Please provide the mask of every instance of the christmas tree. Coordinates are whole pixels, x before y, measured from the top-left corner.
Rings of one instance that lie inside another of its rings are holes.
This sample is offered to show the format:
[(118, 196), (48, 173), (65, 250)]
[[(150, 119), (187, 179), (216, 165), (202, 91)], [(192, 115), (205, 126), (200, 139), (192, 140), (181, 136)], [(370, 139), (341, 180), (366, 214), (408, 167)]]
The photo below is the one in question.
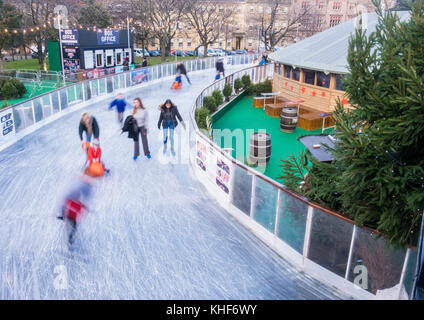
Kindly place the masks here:
[[(358, 29), (350, 40), (348, 57), (349, 73), (344, 82), (345, 89), (353, 109), (345, 111), (340, 102), (335, 113), (336, 127), (336, 141), (333, 153), (336, 160), (330, 164), (319, 163), (306, 153), (299, 162), (308, 173), (304, 186), (300, 190), (311, 199), (339, 211), (354, 220), (360, 225), (365, 225), (376, 229), (387, 237), (392, 244), (415, 244), (424, 206), (424, 32), (424, 0), (417, 0), (411, 7), (411, 17), (406, 21), (401, 21), (394, 11), (378, 11), (379, 21), (376, 31), (367, 37), (365, 31)], [(291, 188), (300, 180), (299, 175), (293, 168), (294, 159), (284, 161), (282, 178), (290, 180)], [(378, 9), (380, 4), (374, 1)]]

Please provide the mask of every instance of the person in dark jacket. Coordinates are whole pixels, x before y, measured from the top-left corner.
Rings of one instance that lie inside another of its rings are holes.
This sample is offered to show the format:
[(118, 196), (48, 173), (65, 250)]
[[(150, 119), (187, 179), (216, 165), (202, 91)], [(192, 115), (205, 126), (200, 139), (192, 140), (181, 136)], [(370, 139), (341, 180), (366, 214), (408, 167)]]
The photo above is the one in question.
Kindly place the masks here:
[(148, 66), (147, 59), (146, 57), (143, 57), (142, 67), (147, 67)]
[(221, 57), (216, 63), (216, 69), (217, 73), (222, 74), (223, 77), (225, 77), (225, 73), (223, 60)]
[(116, 106), (118, 120), (121, 124), (122, 126), (124, 111), (125, 113), (125, 108), (127, 104), (122, 94), (118, 94), (116, 98), (111, 103), (109, 107), (109, 111), (110, 110), (115, 106)]
[(161, 112), (160, 117), (158, 123), (158, 129), (163, 128), (164, 138), (164, 148), (163, 153), (165, 154), (167, 150), (168, 132), (169, 130), (169, 136), (171, 144), (171, 154), (175, 157), (174, 144), (174, 130), (178, 124), (177, 118), (184, 128), (186, 128), (185, 124), (178, 110), (177, 106), (173, 104), (173, 102), (169, 99), (162, 105), (158, 107)]
[(177, 68), (176, 69), (178, 75), (178, 73), (185, 76), (187, 80), (187, 81), (191, 86), (191, 82), (187, 75), (187, 72), (185, 67), (183, 63), (182, 62), (178, 62), (177, 64)]
[(81, 116), (81, 120), (79, 124), (79, 135), (81, 142), (82, 146), (84, 143), (83, 134), (85, 131), (86, 141), (87, 142), (91, 142), (92, 137), (94, 136), (94, 138), (98, 139), (99, 137), (99, 127), (97, 121), (95, 117), (91, 116), (89, 112), (83, 112)]
[(129, 70), (129, 61), (128, 57), (125, 57), (123, 64), (124, 69), (125, 71)]

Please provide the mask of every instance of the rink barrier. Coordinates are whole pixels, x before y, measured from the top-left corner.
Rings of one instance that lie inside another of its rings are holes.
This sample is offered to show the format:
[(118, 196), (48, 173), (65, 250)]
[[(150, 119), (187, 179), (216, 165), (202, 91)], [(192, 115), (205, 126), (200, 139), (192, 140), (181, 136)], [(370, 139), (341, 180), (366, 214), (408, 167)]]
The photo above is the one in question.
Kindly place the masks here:
[(191, 114), (191, 123), (196, 133), (190, 156), (190, 162), (197, 178), (217, 201), (237, 220), (277, 253), (302, 271), (338, 291), (357, 299), (409, 299), (411, 291), (417, 256), (416, 248), (406, 248), (397, 249), (387, 243), (383, 237), (377, 237), (378, 232), (366, 227), (359, 227), (351, 220), (338, 213), (317, 204), (298, 194), (234, 158), (214, 142), (209, 133), (199, 129), (194, 118), (195, 110), (202, 107), (203, 98), (210, 95), (216, 88), (222, 90), (225, 84), (234, 84), (234, 80), (248, 74), (254, 84), (273, 77), (273, 65), (251, 67), (234, 73), (205, 88), (196, 99)]
[(150, 84), (171, 77), (175, 76), (177, 63), (181, 62), (185, 65), (187, 72), (195, 72), (215, 68), (216, 61), (220, 58), (224, 58), (225, 66), (236, 65), (251, 64), (253, 60), (258, 55), (251, 54), (220, 57), (209, 57), (201, 59), (196, 59), (160, 64), (153, 66), (125, 71), (117, 74), (107, 75), (95, 79), (91, 79), (68, 85), (38, 96), (32, 98), (0, 110), (0, 152), (23, 137), (48, 123), (52, 122), (68, 113), (82, 108), (110, 97), (122, 90), (132, 88), (146, 84)]

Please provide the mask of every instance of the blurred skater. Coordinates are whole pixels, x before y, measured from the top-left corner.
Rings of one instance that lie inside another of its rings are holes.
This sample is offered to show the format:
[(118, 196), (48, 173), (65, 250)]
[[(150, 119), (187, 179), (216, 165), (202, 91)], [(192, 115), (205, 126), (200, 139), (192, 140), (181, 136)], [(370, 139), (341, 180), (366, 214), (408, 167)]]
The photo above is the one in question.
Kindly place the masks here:
[(177, 73), (176, 77), (173, 84), (172, 83), (171, 89), (175, 89), (175, 90), (183, 88), (182, 87), (182, 78), (180, 73)]
[(177, 117), (185, 130), (186, 126), (180, 114), (176, 105), (174, 105), (170, 99), (167, 99), (165, 103), (158, 108), (161, 112), (160, 117), (158, 123), (158, 129), (163, 128), (164, 140), (164, 149), (163, 151), (164, 155), (167, 151), (168, 133), (169, 131), (169, 137), (171, 145), (171, 154), (175, 157), (174, 142), (174, 130), (178, 124)]
[(151, 157), (149, 149), (147, 136), (148, 130), (148, 110), (144, 106), (140, 98), (135, 98), (134, 101), (133, 117), (136, 123), (136, 132), (134, 142), (134, 155), (133, 159), (136, 160), (140, 154), (138, 137), (141, 136), (144, 154), (149, 160)]
[(117, 115), (119, 123), (122, 125), (123, 121), (124, 111), (125, 113), (125, 108), (127, 104), (122, 94), (119, 93), (116, 98), (111, 103), (109, 107), (109, 111), (110, 110), (115, 106), (116, 106)]
[(90, 177), (83, 175), (77, 181), (71, 188), (66, 195), (62, 205), (61, 211), (61, 215), (56, 218), (60, 219), (65, 221), (67, 234), (68, 242), (70, 248), (74, 242), (78, 224), (80, 222), (86, 211), (88, 211), (87, 206), (89, 200), (91, 196), (93, 183)]
[[(96, 119), (93, 115), (92, 117), (89, 112), (86, 112), (82, 113), (81, 118), (79, 125), (79, 136), (81, 141), (81, 145), (82, 145), (86, 142), (91, 142), (92, 137), (94, 136), (94, 138), (98, 139), (99, 137), (99, 127)], [(84, 142), (83, 135), (84, 131), (86, 140)]]
[(225, 77), (225, 73), (223, 60), (224, 60), (223, 58), (219, 58), (217, 62), (216, 63), (216, 69), (217, 73), (218, 73), (224, 77)]
[(179, 75), (184, 75), (186, 78), (188, 83), (191, 85), (191, 82), (188, 76), (187, 77), (187, 72), (185, 66), (182, 62), (178, 62), (177, 65), (177, 73), (181, 74)]

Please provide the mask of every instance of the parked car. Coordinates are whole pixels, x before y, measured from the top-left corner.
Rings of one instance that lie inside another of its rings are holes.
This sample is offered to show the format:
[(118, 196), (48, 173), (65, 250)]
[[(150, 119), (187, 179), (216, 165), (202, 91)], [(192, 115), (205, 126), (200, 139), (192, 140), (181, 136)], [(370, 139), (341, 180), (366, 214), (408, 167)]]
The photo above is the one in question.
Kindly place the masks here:
[(32, 59), (38, 59), (38, 52), (33, 52), (31, 55)]
[(244, 50), (238, 49), (240, 50), (237, 50), (236, 49), (235, 54), (247, 54), (247, 52), (248, 51)]
[(218, 56), (224, 56), (227, 54), (223, 51), (225, 50), (219, 49), (212, 49), (216, 54)]
[(150, 56), (154, 57), (161, 56), (161, 51), (159, 50), (152, 50), (149, 52)]
[(247, 51), (249, 52), (247, 53), (252, 54), (256, 54), (257, 52), (257, 51), (252, 49)]
[(236, 54), (235, 51), (229, 50), (224, 50), (227, 55), (235, 55)]
[(173, 56), (187, 56), (186, 53), (182, 52), (184, 51), (178, 50), (171, 50), (170, 55)]
[[(143, 55), (143, 49), (137, 48), (135, 48), (134, 51), (136, 56), (138, 57), (142, 57)], [(144, 55), (145, 57), (149, 57), (150, 56), (149, 52), (145, 49), (144, 50)]]
[(186, 53), (185, 54), (188, 56), (195, 56), (195, 52), (192, 50), (188, 50), (184, 52)]

